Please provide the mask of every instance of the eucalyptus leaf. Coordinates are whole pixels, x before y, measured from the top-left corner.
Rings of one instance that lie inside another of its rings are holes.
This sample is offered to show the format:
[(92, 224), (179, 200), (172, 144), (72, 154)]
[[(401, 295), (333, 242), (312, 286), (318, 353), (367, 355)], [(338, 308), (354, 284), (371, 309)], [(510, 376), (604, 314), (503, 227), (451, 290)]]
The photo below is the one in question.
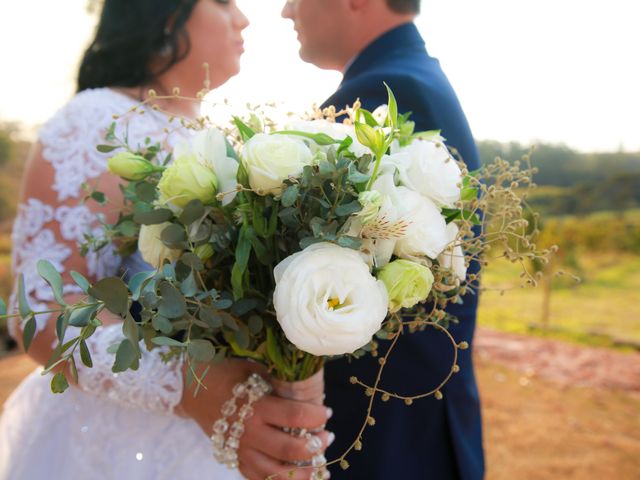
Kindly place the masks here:
[(340, 205), (336, 210), (336, 214), (339, 216), (348, 216), (353, 214), (362, 210), (362, 205), (357, 199), (349, 203)]
[(186, 247), (186, 243), (187, 237), (184, 227), (176, 224), (171, 224), (166, 227), (163, 230), (160, 237), (163, 243), (170, 248), (175, 249), (182, 249)]
[(203, 321), (212, 329), (218, 329), (222, 327), (223, 321), (220, 315), (214, 310), (208, 307), (201, 307), (199, 314), (199, 318)]
[(231, 309), (231, 314), (238, 316), (242, 316), (254, 309), (264, 304), (256, 298), (243, 298), (234, 303)]
[(87, 326), (92, 315), (94, 315), (100, 307), (100, 305), (90, 305), (86, 306), (72, 309), (69, 316), (68, 324), (72, 326), (79, 327), (83, 327)]
[(203, 271), (204, 267), (202, 260), (194, 253), (190, 252), (186, 252), (181, 256), (179, 261), (183, 263), (188, 266), (194, 270), (199, 271)]
[(284, 191), (281, 197), (281, 205), (284, 207), (291, 207), (296, 201), (298, 197), (299, 193), (299, 189), (297, 185), (289, 185)]
[(370, 179), (370, 175), (359, 172), (354, 162), (349, 167), (349, 172), (347, 178), (349, 182), (356, 184), (365, 183)]
[(218, 300), (212, 305), (217, 309), (222, 310), (227, 309), (233, 305), (233, 301), (231, 299), (223, 298)]
[(154, 329), (166, 335), (171, 334), (173, 330), (173, 326), (169, 319), (161, 315), (156, 315), (152, 318), (151, 323)]
[(52, 393), (59, 394), (63, 393), (69, 386), (68, 382), (65, 376), (62, 372), (58, 372), (53, 376), (50, 384)]
[(62, 278), (54, 266), (47, 260), (39, 260), (36, 266), (38, 273), (49, 285), (57, 302), (61, 305), (66, 305), (62, 293)]
[(136, 223), (146, 225), (152, 225), (161, 224), (168, 221), (173, 217), (173, 213), (170, 209), (160, 208), (147, 212), (139, 212), (135, 213), (133, 218)]
[(128, 289), (126, 285), (120, 278), (114, 277), (108, 277), (98, 281), (97, 283), (90, 287), (88, 291), (90, 295), (103, 302), (108, 310), (117, 315), (124, 317), (128, 311)]
[(0, 316), (3, 316), (7, 314), (7, 309), (6, 304), (3, 299), (0, 298)]
[(161, 337), (156, 337), (152, 339), (152, 343), (159, 346), (180, 347), (184, 347), (188, 344), (181, 342), (169, 337), (165, 337), (159, 336)]
[(23, 330), (23, 344), (25, 352), (28, 352), (35, 333), (37, 324), (35, 318), (32, 314), (25, 324)]
[(101, 144), (96, 146), (97, 151), (101, 153), (108, 153), (112, 152), (117, 149), (121, 147), (118, 146)]
[(142, 271), (133, 275), (130, 279), (128, 283), (128, 287), (130, 291), (132, 296), (132, 300), (137, 301), (140, 297), (144, 285), (146, 280), (148, 280), (154, 276), (156, 272), (154, 271)]
[(123, 372), (130, 368), (133, 368), (137, 360), (137, 355), (136, 350), (128, 339), (124, 339), (119, 345), (116, 355), (115, 361), (112, 367), (112, 372), (116, 373)]
[(88, 293), (88, 291), (90, 287), (91, 286), (89, 282), (83, 275), (78, 272), (74, 271), (71, 271), (70, 274), (72, 278), (75, 282), (82, 290), (84, 293)]
[(89, 368), (93, 367), (93, 364), (90, 352), (88, 348), (87, 344), (85, 340), (81, 340), (80, 345), (80, 350), (81, 360), (85, 366), (89, 367)]
[(24, 275), (20, 274), (19, 278), (18, 289), (18, 296), (19, 312), (22, 319), (26, 319), (31, 313), (31, 309), (27, 301), (24, 280)]
[(243, 329), (239, 329), (235, 331), (234, 332), (234, 337), (237, 344), (242, 350), (246, 350), (249, 348), (250, 344), (250, 338), (247, 332)]
[(146, 182), (139, 182), (135, 187), (135, 191), (138, 198), (143, 201), (148, 203), (152, 203), (156, 198), (157, 192), (156, 188), (153, 184)]
[(194, 296), (198, 292), (198, 288), (193, 271), (180, 283), (180, 290), (185, 297), (189, 298)]
[(187, 352), (192, 359), (199, 363), (207, 363), (212, 361), (215, 355), (215, 349), (213, 345), (210, 341), (202, 339), (196, 339), (190, 341), (187, 348)]
[(248, 323), (248, 327), (249, 331), (252, 335), (256, 335), (260, 333), (263, 327), (263, 321), (261, 317), (257, 315), (252, 315), (249, 319)]
[(197, 199), (193, 199), (186, 205), (179, 219), (184, 225), (189, 225), (194, 222), (202, 218), (205, 213), (205, 209), (203, 203)]
[(169, 282), (164, 281), (160, 283), (159, 288), (161, 297), (162, 297), (158, 306), (158, 313), (170, 319), (182, 317), (186, 312), (186, 303), (182, 294)]
[(343, 235), (338, 237), (337, 244), (343, 247), (353, 249), (358, 251), (362, 244), (362, 239), (352, 236)]

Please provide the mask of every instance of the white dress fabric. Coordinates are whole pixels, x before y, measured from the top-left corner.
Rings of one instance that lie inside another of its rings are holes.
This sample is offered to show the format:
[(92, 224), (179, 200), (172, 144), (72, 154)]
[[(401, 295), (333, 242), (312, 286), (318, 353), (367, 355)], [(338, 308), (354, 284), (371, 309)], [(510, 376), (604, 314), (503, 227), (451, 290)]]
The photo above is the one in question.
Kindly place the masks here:
[[(163, 363), (158, 351), (148, 352), (143, 348), (139, 371), (113, 374), (111, 368), (114, 358), (106, 349), (123, 338), (120, 324), (99, 329), (88, 341), (94, 365), (90, 370), (78, 362), (79, 386), (72, 386), (61, 395), (50, 392), (50, 375), (41, 375), (41, 368), (26, 378), (6, 402), (0, 421), (0, 479), (32, 480), (47, 479), (195, 479), (234, 480), (243, 478), (237, 471), (231, 471), (214, 460), (209, 438), (194, 421), (179, 417), (172, 412), (182, 397), (183, 380), (179, 363)], [(12, 238), (14, 275), (24, 274), (28, 300), (33, 311), (44, 310), (53, 297), (49, 288), (36, 272), (37, 260), (48, 259), (61, 274), (67, 272), (66, 262), (79, 255), (77, 245), (85, 233), (99, 231), (99, 216), (91, 210), (95, 202), (79, 203), (86, 194), (83, 183), (110, 181), (106, 166), (109, 155), (98, 152), (95, 146), (106, 143), (104, 136), (115, 115), (123, 115), (136, 104), (132, 99), (110, 89), (95, 89), (79, 93), (42, 128), (39, 134), (44, 160), (52, 166), (54, 174), (49, 183), (52, 191), (40, 198), (25, 198), (19, 205)], [(183, 139), (184, 132), (175, 131), (165, 115), (148, 109), (144, 115), (134, 113), (117, 118), (115, 132), (118, 139), (126, 138), (131, 147), (143, 146), (148, 140), (170, 146)], [(96, 279), (117, 273), (121, 266), (121, 259), (109, 245), (98, 254), (89, 254), (84, 258), (87, 276)], [(51, 319), (45, 314), (37, 317), (37, 330), (41, 331)], [(14, 336), (21, 334), (19, 322), (15, 321), (9, 327)], [(70, 284), (64, 286), (65, 293), (78, 292), (78, 286)], [(15, 288), (12, 303), (15, 309)]]

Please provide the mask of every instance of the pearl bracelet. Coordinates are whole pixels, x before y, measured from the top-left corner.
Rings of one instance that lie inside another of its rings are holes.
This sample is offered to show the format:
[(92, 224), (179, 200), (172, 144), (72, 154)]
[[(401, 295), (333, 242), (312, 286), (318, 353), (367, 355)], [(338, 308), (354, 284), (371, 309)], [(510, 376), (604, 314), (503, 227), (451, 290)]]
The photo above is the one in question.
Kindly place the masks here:
[[(237, 451), (240, 439), (244, 432), (244, 422), (254, 414), (253, 404), (271, 391), (271, 386), (259, 375), (253, 372), (246, 382), (236, 384), (232, 390), (233, 397), (224, 403), (221, 408), (222, 417), (213, 424), (213, 433), (211, 437), (214, 458), (220, 463), (224, 464), (230, 469), (238, 469), (238, 458)], [(230, 423), (230, 418), (237, 412), (238, 419)], [(246, 403), (241, 404), (246, 397)], [(228, 432), (228, 438), (224, 437)]]

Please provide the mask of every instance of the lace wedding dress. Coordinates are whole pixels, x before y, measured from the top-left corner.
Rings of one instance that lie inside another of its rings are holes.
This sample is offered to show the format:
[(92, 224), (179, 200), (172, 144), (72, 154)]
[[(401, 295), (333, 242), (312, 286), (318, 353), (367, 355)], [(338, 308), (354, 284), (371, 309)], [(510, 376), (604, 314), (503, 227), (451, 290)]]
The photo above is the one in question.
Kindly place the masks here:
[[(172, 412), (182, 397), (183, 383), (180, 365), (163, 363), (157, 350), (149, 353), (145, 348), (138, 372), (112, 373), (113, 356), (106, 349), (123, 338), (120, 324), (98, 329), (89, 342), (94, 365), (90, 370), (78, 362), (79, 384), (60, 394), (50, 393), (50, 375), (42, 376), (40, 368), (26, 378), (7, 401), (0, 419), (0, 479), (36, 480), (41, 479), (212, 479), (233, 480), (242, 478), (238, 472), (229, 470), (214, 460), (209, 439), (194, 421), (178, 417)], [(104, 135), (115, 114), (124, 114), (135, 104), (130, 98), (109, 89), (95, 89), (79, 93), (46, 124), (39, 133), (43, 160), (42, 176), (51, 171), (51, 178), (40, 178), (37, 195), (21, 199), (12, 237), (14, 275), (23, 274), (31, 309), (43, 311), (53, 298), (50, 290), (36, 272), (37, 260), (48, 259), (63, 275), (72, 269), (80, 270), (93, 280), (118, 273), (123, 265), (110, 246), (81, 258), (76, 245), (86, 232), (99, 232), (99, 216), (94, 210), (95, 202), (79, 203), (85, 193), (81, 187), (86, 182), (102, 186), (115, 180), (106, 170), (108, 155), (97, 152), (96, 145), (105, 143)], [(136, 113), (123, 116), (116, 120), (116, 137), (127, 140), (130, 146), (144, 145), (147, 139), (173, 147), (185, 134), (174, 128), (162, 113), (149, 110), (142, 115)], [(46, 314), (37, 317), (37, 328), (40, 332), (50, 320)], [(13, 336), (21, 334), (19, 321), (9, 325)], [(64, 286), (65, 293), (77, 292), (78, 288), (70, 284)]]

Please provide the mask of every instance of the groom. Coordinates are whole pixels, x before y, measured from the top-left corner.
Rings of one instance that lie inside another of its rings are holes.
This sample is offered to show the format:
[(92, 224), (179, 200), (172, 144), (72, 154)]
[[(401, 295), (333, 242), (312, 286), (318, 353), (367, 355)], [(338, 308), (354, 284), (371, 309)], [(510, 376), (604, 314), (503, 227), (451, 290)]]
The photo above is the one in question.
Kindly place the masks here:
[[(293, 20), (300, 44), (300, 58), (321, 68), (342, 71), (344, 76), (339, 88), (322, 106), (334, 105), (338, 110), (360, 98), (363, 108), (371, 111), (388, 100), (384, 82), (394, 91), (401, 113), (410, 111), (417, 131), (440, 130), (448, 145), (455, 147), (471, 171), (479, 167), (478, 154), (467, 121), (453, 90), (436, 59), (428, 55), (423, 40), (413, 22), (419, 11), (420, 0), (288, 0), (282, 12), (283, 17)], [(470, 350), (461, 351), (458, 361), (460, 369), (442, 390), (444, 399), (426, 398), (407, 406), (400, 400), (375, 401), (372, 413), (376, 426), (367, 427), (362, 438), (362, 452), (355, 451), (346, 458), (351, 466), (346, 471), (333, 467), (332, 479), (415, 480), (482, 479), (484, 467), (479, 399)], [(432, 328), (424, 332), (402, 336), (385, 369), (381, 387), (398, 394), (413, 395), (436, 388), (451, 368), (452, 348), (447, 339)], [(372, 386), (378, 367), (377, 359), (369, 356), (352, 362), (341, 360), (328, 363), (325, 369), (326, 403), (333, 407), (335, 413), (327, 428), (336, 433), (336, 440), (326, 457), (332, 459), (346, 451), (360, 430), (369, 400), (359, 386), (350, 384), (349, 377), (355, 376)], [(472, 342), (476, 318), (477, 296), (471, 294), (464, 297), (464, 305), (454, 305), (447, 309), (460, 320), (449, 328), (457, 342)], [(478, 265), (471, 265), (470, 272), (477, 272)]]

